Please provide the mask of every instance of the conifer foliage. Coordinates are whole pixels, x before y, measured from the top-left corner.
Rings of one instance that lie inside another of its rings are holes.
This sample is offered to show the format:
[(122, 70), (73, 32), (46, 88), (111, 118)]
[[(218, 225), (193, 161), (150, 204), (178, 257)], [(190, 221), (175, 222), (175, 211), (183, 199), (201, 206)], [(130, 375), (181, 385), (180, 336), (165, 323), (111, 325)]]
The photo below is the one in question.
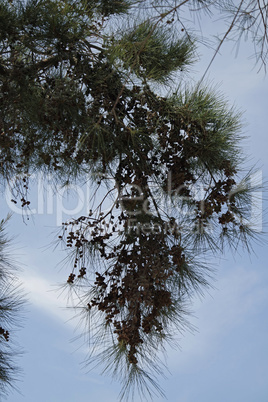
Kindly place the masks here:
[(16, 277), (16, 270), (9, 253), (9, 241), (6, 236), (5, 231), (6, 230), (5, 226), (9, 217), (0, 221), (0, 396), (7, 395), (12, 387), (13, 389), (20, 373), (20, 370), (16, 362), (17, 358), (21, 351), (15, 341), (15, 331), (19, 326), (21, 319), (22, 310), (25, 303), (25, 299)]
[[(198, 39), (191, 36), (180, 16), (184, 6), (196, 12), (222, 9), (230, 19), (230, 28), (216, 50), (231, 31), (237, 34), (249, 30), (248, 19), (254, 15), (251, 2), (243, 1), (238, 7), (228, 2), (185, 1), (169, 6), (160, 1), (105, 1), (39, 0), (17, 1), (0, 1), (0, 122), (1, 176), (5, 182), (17, 175), (16, 188), (23, 206), (28, 206), (27, 192), (29, 178), (35, 171), (53, 174), (55, 181), (72, 182), (89, 173), (94, 194), (89, 214), (65, 223), (59, 238), (69, 250), (74, 265), (66, 283), (79, 297), (80, 302), (76, 307), (89, 327), (91, 361), (105, 362), (105, 370), (109, 370), (123, 381), (121, 397), (126, 397), (136, 384), (142, 393), (158, 388), (155, 376), (162, 371), (157, 352), (172, 339), (173, 330), (182, 330), (187, 323), (185, 318), (186, 308), (193, 295), (208, 285), (209, 269), (202, 261), (207, 251), (220, 253), (226, 245), (236, 248), (240, 242), (246, 246), (255, 233), (247, 221), (251, 191), (247, 176), (241, 183), (239, 179), (243, 159), (240, 148), (240, 115), (217, 93), (199, 83), (195, 86), (187, 84), (185, 74), (195, 59)], [(267, 35), (258, 24), (253, 41), (262, 45), (258, 55), (264, 66), (266, 61)], [(266, 11), (259, 5), (259, 13)], [(102, 200), (96, 202), (99, 193)]]

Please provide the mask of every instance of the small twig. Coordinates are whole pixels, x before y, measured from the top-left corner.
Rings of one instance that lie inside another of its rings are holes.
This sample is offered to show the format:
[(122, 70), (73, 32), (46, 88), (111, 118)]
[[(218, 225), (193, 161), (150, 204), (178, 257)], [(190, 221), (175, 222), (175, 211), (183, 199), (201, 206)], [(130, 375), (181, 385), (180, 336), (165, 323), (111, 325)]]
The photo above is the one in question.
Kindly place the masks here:
[(205, 77), (207, 73), (215, 59), (219, 51), (227, 37), (232, 30), (235, 24), (236, 20), (238, 16), (242, 6), (244, 2), (244, 0), (241, 0), (236, 13), (228, 29), (225, 33), (218, 46), (204, 73), (199, 82), (197, 86), (197, 90), (198, 89)]

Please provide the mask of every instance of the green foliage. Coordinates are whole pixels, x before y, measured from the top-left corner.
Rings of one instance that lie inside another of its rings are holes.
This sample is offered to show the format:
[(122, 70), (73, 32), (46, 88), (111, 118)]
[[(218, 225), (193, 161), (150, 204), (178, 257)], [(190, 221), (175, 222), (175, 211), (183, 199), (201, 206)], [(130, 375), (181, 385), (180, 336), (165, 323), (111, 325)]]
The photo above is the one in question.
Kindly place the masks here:
[(1, 220), (0, 225), (0, 395), (8, 394), (10, 388), (14, 388), (20, 371), (15, 361), (20, 353), (14, 342), (14, 331), (20, 323), (22, 308), (25, 303), (25, 300), (15, 275), (15, 268), (8, 253), (9, 241), (6, 237), (5, 232), (5, 227), (6, 223), (9, 218)]
[(193, 41), (186, 37), (176, 40), (172, 38), (173, 34), (170, 30), (166, 29), (165, 30), (158, 28), (155, 24), (146, 22), (133, 27), (130, 31), (125, 33), (117, 42), (113, 44), (112, 53), (112, 57), (117, 57), (124, 62), (124, 68), (129, 69), (134, 72), (139, 77), (159, 82), (165, 83), (168, 77), (173, 74), (178, 69), (182, 71), (185, 68), (189, 67), (193, 60), (194, 48)]
[(84, 0), (83, 2), (86, 8), (89, 8), (89, 10), (95, 11), (99, 14), (105, 17), (108, 16), (115, 14), (125, 14), (130, 8), (134, 1), (114, 0), (102, 0), (96, 1), (88, 0)]
[[(80, 296), (81, 303), (75, 307), (82, 314), (91, 343), (91, 360), (107, 364), (103, 371), (109, 371), (122, 381), (122, 398), (137, 386), (145, 399), (146, 392), (160, 391), (156, 375), (163, 372), (157, 353), (174, 339), (173, 332), (182, 330), (190, 325), (185, 318), (192, 297), (209, 285), (210, 269), (203, 261), (208, 253), (221, 253), (226, 245), (237, 247), (239, 242), (247, 247), (249, 241), (257, 235), (246, 220), (250, 201), (250, 187), (240, 183), (243, 158), (241, 151), (241, 116), (217, 91), (201, 85), (190, 85), (182, 74), (194, 60), (197, 40), (189, 34), (178, 13), (183, 5), (195, 11), (203, 5), (208, 12), (213, 6), (211, 2), (183, 2), (170, 7), (165, 2), (107, 1), (30, 0), (25, 2), (0, 2), (0, 123), (1, 179), (8, 181), (17, 176), (15, 187), (23, 206), (28, 206), (27, 192), (31, 174), (36, 171), (52, 174), (55, 181), (71, 183), (89, 172), (95, 192), (89, 214), (65, 223), (59, 237), (70, 252), (70, 260), (73, 264), (66, 286)], [(220, 9), (229, 5), (212, 2)], [(102, 196), (100, 203), (94, 201), (100, 192)], [(108, 199), (112, 200), (108, 208), (104, 207)], [(175, 21), (180, 27), (175, 33)], [(8, 366), (2, 366), (9, 376)]]

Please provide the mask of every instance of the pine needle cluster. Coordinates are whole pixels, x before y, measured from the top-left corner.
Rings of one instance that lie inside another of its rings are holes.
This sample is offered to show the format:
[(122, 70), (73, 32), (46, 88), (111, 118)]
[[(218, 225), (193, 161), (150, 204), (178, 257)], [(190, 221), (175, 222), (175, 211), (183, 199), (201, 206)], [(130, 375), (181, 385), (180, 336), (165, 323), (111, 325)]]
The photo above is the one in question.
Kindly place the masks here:
[[(127, 396), (137, 386), (143, 395), (159, 389), (156, 377), (162, 370), (158, 355), (159, 350), (174, 339), (174, 331), (182, 331), (188, 324), (185, 316), (192, 297), (209, 285), (210, 269), (204, 261), (207, 253), (221, 253), (226, 245), (236, 248), (239, 242), (246, 247), (257, 234), (246, 219), (251, 199), (251, 191), (247, 178), (241, 183), (243, 156), (241, 150), (241, 116), (218, 92), (202, 84), (189, 85), (182, 74), (195, 61), (197, 41), (181, 22), (180, 11), (183, 6), (209, 11), (212, 5), (209, 1), (186, 1), (167, 7), (165, 2), (64, 0), (0, 1), (0, 171), (2, 180), (9, 182), (13, 176), (23, 206), (28, 206), (27, 190), (30, 176), (35, 172), (50, 173), (58, 183), (73, 182), (87, 173), (91, 175), (94, 196), (88, 215), (66, 222), (58, 239), (69, 249), (73, 265), (66, 284), (81, 298), (75, 310), (81, 312), (91, 343), (90, 359), (94, 362), (105, 362), (105, 368), (123, 381), (122, 397)], [(2, 378), (10, 378), (9, 365), (3, 367)], [(234, 8), (232, 26), (243, 10)], [(231, 10), (230, 2), (215, 6)], [(98, 204), (93, 202), (99, 192), (103, 198)], [(103, 207), (108, 198), (112, 201), (107, 210)], [(0, 338), (8, 338), (4, 326)], [(118, 30), (112, 26), (116, 19)]]
[(18, 283), (15, 267), (9, 255), (9, 241), (6, 236), (5, 229), (8, 218), (0, 221), (0, 396), (7, 395), (12, 388), (16, 388), (15, 385), (19, 377), (21, 371), (16, 362), (17, 358), (21, 353), (21, 349), (16, 344), (16, 337), (15, 333), (20, 324), (22, 317), (22, 310), (25, 303), (25, 299), (21, 287)]

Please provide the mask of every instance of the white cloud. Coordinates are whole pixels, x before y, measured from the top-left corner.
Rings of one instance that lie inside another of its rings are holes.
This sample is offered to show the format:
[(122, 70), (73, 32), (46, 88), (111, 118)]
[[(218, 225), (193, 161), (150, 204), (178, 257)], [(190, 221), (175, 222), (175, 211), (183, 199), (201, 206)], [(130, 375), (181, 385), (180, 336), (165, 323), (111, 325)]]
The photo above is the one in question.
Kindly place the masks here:
[(67, 307), (68, 301), (61, 293), (58, 286), (52, 285), (50, 281), (49, 281), (33, 270), (28, 269), (20, 275), (20, 280), (22, 281), (24, 290), (27, 294), (29, 302), (36, 307), (41, 309), (47, 314), (55, 318), (59, 319), (63, 322), (66, 322), (74, 328), (76, 326), (76, 322), (72, 320), (73, 314)]

